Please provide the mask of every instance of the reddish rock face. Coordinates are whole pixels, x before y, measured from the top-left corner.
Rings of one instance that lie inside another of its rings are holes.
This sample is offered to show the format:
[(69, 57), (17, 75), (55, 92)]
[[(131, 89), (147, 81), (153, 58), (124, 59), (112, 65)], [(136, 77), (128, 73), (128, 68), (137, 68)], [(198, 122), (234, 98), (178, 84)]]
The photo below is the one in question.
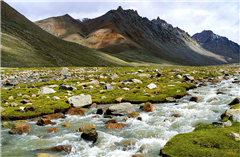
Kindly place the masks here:
[(140, 106), (140, 109), (146, 112), (153, 112), (153, 107), (152, 103), (148, 102)]
[(79, 108), (71, 108), (73, 109), (69, 109), (66, 113), (66, 114), (77, 115), (84, 115), (85, 111), (85, 109)]
[(29, 133), (31, 130), (31, 126), (29, 125), (21, 124), (17, 124), (14, 129), (10, 130), (9, 133), (12, 134), (20, 134), (20, 135), (24, 133)]
[(37, 149), (37, 151), (52, 151), (59, 152), (64, 151), (68, 153), (70, 153), (72, 148), (72, 146), (70, 145), (60, 145), (58, 146), (57, 146), (49, 148)]
[(52, 125), (57, 124), (48, 119), (42, 118), (38, 120), (37, 125), (43, 126), (46, 125), (51, 124)]
[(128, 125), (129, 124), (117, 123), (108, 123), (110, 124), (106, 124), (105, 127), (108, 129), (119, 129), (123, 128), (123, 127)]
[(45, 115), (41, 118), (52, 119), (65, 118), (64, 114), (62, 113), (54, 113), (56, 114)]

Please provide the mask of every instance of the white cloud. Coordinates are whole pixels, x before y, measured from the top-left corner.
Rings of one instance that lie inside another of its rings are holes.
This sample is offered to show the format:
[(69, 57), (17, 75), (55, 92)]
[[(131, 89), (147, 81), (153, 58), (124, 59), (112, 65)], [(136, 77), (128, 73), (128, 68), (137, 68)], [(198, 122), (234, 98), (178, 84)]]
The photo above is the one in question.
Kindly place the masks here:
[(25, 0), (12, 2), (15, 0), (6, 0), (10, 5), (31, 20), (34, 21), (54, 16), (58, 16), (63, 15), (68, 13), (75, 18), (86, 18), (84, 17), (92, 18), (100, 16), (104, 14), (108, 11), (112, 9), (117, 9), (117, 7), (121, 5), (125, 9), (132, 9), (137, 10), (140, 16), (146, 17), (150, 20), (155, 19), (159, 16), (162, 19), (171, 24), (175, 27), (179, 27), (187, 32), (191, 35), (204, 30), (211, 30), (218, 35), (225, 36), (231, 40), (240, 43), (239, 38), (239, 17), (240, 5), (238, 0), (233, 0), (229, 1), (221, 0), (215, 1), (211, 0), (183, 0), (174, 0), (169, 1), (165, 0), (129, 0), (116, 0), (118, 1), (106, 0), (101, 1), (93, 0), (89, 1), (83, 0), (73, 0), (69, 1), (59, 0), (38, 0), (39, 2), (31, 0)]

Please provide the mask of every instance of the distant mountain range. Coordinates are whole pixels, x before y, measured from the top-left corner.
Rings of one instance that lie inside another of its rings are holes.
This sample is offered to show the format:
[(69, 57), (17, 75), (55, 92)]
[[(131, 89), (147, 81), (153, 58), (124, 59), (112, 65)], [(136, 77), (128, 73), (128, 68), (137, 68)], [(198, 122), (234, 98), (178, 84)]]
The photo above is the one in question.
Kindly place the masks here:
[(233, 62), (238, 63), (240, 62), (240, 47), (238, 44), (231, 41), (228, 38), (220, 36), (215, 34), (210, 30), (205, 30), (200, 33), (197, 33), (193, 35), (193, 38), (204, 48), (216, 54), (224, 56), (227, 61), (231, 63)]
[(138, 15), (137, 11), (131, 10), (124, 10), (120, 7), (116, 10), (111, 10), (102, 16), (92, 19), (76, 20), (67, 14), (63, 16), (53, 17), (35, 22), (35, 24), (28, 20), (22, 15), (1, 0), (2, 26), (2, 39), (1, 43), (2, 59), (2, 66), (14, 67), (29, 66), (118, 66), (173, 65), (213, 65), (240, 62), (236, 59), (240, 52), (229, 51), (227, 55), (221, 52), (214, 52), (203, 45), (194, 35), (194, 38), (184, 31), (179, 28), (174, 27), (158, 17), (157, 19), (151, 21)]

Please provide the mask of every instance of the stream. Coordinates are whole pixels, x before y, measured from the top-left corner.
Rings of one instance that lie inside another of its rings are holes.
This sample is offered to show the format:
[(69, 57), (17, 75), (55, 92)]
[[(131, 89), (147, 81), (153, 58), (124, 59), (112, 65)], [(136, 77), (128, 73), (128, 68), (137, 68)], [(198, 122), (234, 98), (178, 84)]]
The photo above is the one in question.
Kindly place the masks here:
[[(153, 104), (154, 107), (153, 112), (144, 112), (139, 109), (140, 104), (133, 104), (138, 112), (140, 112), (141, 121), (136, 118), (128, 118), (125, 122), (123, 117), (119, 116), (115, 118), (118, 122), (129, 124), (121, 129), (117, 129), (113, 130), (104, 128), (105, 122), (111, 119), (109, 118), (104, 118), (102, 114), (97, 118), (92, 118), (98, 114), (95, 114), (98, 109), (94, 108), (87, 110), (84, 116), (66, 115), (66, 118), (62, 119), (50, 120), (58, 124), (53, 125), (41, 126), (36, 125), (36, 121), (30, 121), (25, 124), (33, 126), (29, 134), (17, 135), (11, 135), (7, 132), (11, 129), (1, 128), (1, 151), (2, 157), (36, 157), (36, 153), (44, 153), (41, 151), (33, 151), (40, 148), (47, 148), (59, 145), (72, 145), (72, 150), (70, 154), (63, 152), (45, 152), (53, 155), (51, 156), (70, 157), (130, 157), (133, 155), (141, 155), (145, 157), (154, 157), (159, 156), (160, 149), (176, 134), (190, 132), (194, 130), (195, 126), (202, 123), (210, 123), (221, 120), (220, 115), (229, 108), (228, 104), (235, 98), (240, 96), (240, 84), (232, 83), (233, 79), (240, 79), (239, 76), (231, 76), (229, 80), (225, 80), (215, 85), (210, 85), (196, 88), (188, 91), (187, 95), (177, 101), (177, 103), (159, 103)], [(98, 135), (98, 139), (95, 144), (81, 139), (81, 134), (75, 131), (86, 124), (95, 124)], [(188, 100), (193, 96), (201, 97), (201, 102), (192, 102)], [(58, 128), (57, 133), (50, 133), (46, 130), (49, 128)], [(60, 125), (67, 123), (71, 125), (69, 128), (65, 128)], [(112, 105), (114, 104), (108, 104), (106, 105), (99, 105), (99, 108)], [(173, 117), (172, 114), (180, 114), (180, 117)], [(217, 94), (218, 90), (222, 92), (222, 94)]]

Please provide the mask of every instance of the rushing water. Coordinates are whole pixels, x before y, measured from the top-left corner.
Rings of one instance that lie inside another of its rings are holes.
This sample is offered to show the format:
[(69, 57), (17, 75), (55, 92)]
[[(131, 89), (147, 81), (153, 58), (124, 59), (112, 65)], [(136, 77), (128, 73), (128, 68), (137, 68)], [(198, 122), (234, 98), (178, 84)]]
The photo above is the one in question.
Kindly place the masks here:
[[(29, 134), (19, 135), (11, 135), (7, 132), (11, 129), (1, 128), (1, 137), (2, 157), (10, 156), (13, 157), (18, 156), (31, 157), (31, 156), (35, 157), (39, 151), (34, 151), (35, 149), (52, 147), (59, 145), (72, 145), (72, 150), (70, 154), (63, 152), (57, 153), (51, 152), (47, 152), (55, 156), (82, 157), (106, 156), (109, 157), (128, 157), (134, 154), (140, 154), (147, 157), (153, 157), (158, 156), (160, 150), (166, 143), (170, 139), (176, 134), (190, 132), (194, 130), (195, 126), (201, 123), (209, 123), (220, 120), (220, 115), (229, 107), (227, 104), (232, 101), (235, 97), (240, 96), (240, 84), (232, 84), (234, 77), (230, 79), (222, 82), (216, 85), (212, 85), (201, 87), (188, 91), (189, 95), (188, 95), (180, 99), (181, 103), (166, 103), (154, 104), (154, 111), (149, 113), (141, 112), (139, 109), (139, 104), (134, 104), (137, 111), (140, 112), (141, 121), (134, 118), (130, 118), (126, 121), (123, 121), (124, 117), (118, 117), (114, 118), (119, 122), (123, 122), (129, 125), (119, 130), (113, 130), (104, 128), (105, 122), (110, 118), (103, 118), (103, 114), (98, 117), (100, 118), (94, 118), (97, 109), (89, 109), (84, 116), (67, 115), (65, 119), (52, 120), (52, 121), (58, 123), (54, 125), (40, 126), (36, 125), (36, 121), (30, 121), (26, 124), (32, 125), (32, 130)], [(92, 123), (96, 124), (96, 129), (99, 135), (98, 140), (95, 144), (93, 144), (80, 138), (81, 134), (75, 131), (81, 126)], [(189, 102), (190, 96), (196, 96), (203, 99), (199, 102)], [(55, 127), (59, 129), (56, 133), (48, 133), (47, 129)], [(70, 128), (64, 128), (60, 125), (66, 123), (71, 124)], [(175, 113), (180, 114), (182, 117), (172, 117)], [(221, 91), (225, 94), (217, 94), (217, 91)], [(130, 145), (126, 145), (127, 141), (131, 143)], [(108, 105), (102, 105), (98, 107), (103, 107)]]

